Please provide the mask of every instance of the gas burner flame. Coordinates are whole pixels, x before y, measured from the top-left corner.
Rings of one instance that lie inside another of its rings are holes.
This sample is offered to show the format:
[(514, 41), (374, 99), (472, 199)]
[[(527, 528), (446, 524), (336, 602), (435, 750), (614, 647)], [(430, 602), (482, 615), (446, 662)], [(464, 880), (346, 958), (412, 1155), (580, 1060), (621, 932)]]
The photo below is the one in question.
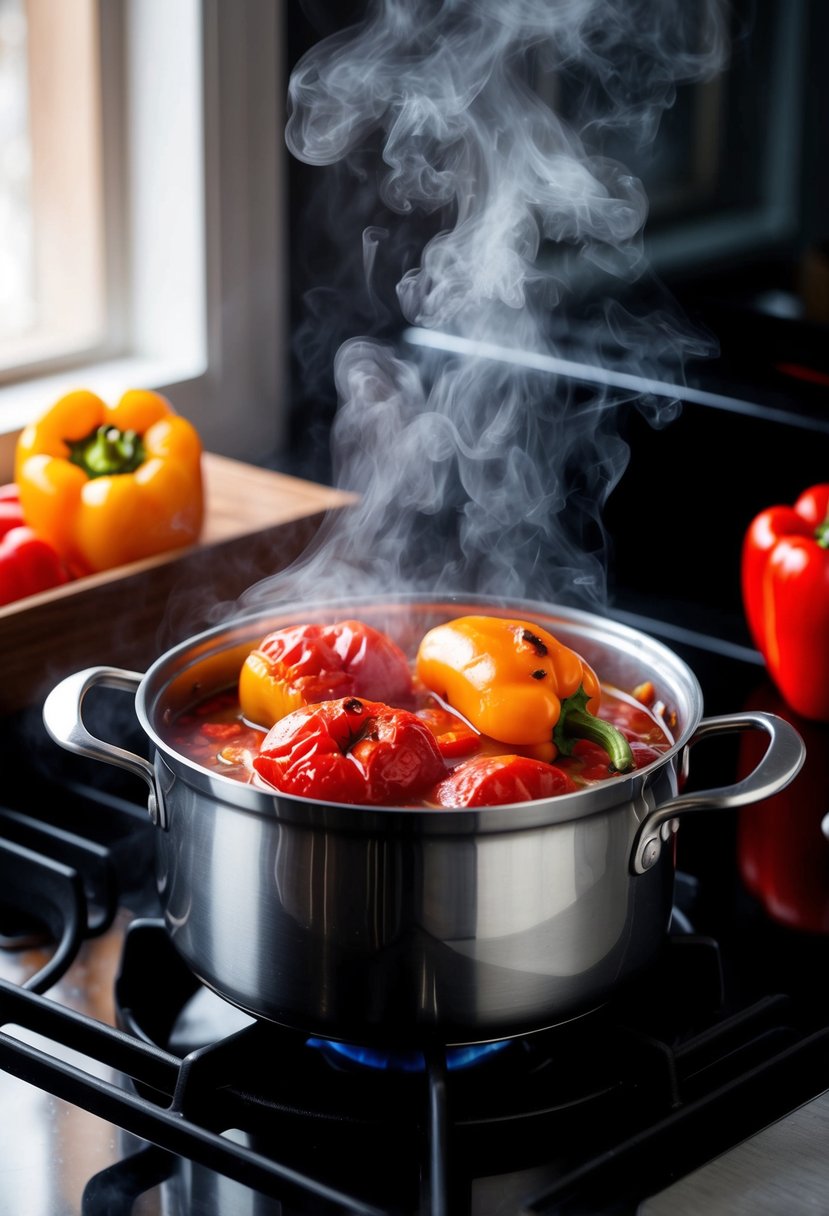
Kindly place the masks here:
[[(364, 1067), (383, 1071), (412, 1073), (426, 1071), (426, 1057), (421, 1051), (374, 1048), (318, 1038), (310, 1036), (305, 1045), (320, 1050), (331, 1063), (337, 1065), (344, 1061)], [(446, 1053), (447, 1070), (454, 1071), (470, 1068), (493, 1056), (501, 1053), (509, 1044), (510, 1040), (501, 1040), (487, 1043), (447, 1048)]]

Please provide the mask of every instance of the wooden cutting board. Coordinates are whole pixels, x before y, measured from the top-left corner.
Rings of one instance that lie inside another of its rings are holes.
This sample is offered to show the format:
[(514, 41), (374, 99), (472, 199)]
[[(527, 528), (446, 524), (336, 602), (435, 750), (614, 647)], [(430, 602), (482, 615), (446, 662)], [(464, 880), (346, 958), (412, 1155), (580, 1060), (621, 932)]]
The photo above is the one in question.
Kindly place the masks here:
[(171, 646), (216, 623), (216, 606), (230, 604), (255, 582), (289, 565), (306, 547), (328, 512), (344, 509), (357, 498), (342, 491), (208, 453), (203, 460), (206, 495), (206, 515), (202, 538), (195, 546), (80, 579), (65, 586), (0, 607), (0, 713), (10, 713), (38, 704), (62, 677), (87, 666), (110, 665), (141, 671)]

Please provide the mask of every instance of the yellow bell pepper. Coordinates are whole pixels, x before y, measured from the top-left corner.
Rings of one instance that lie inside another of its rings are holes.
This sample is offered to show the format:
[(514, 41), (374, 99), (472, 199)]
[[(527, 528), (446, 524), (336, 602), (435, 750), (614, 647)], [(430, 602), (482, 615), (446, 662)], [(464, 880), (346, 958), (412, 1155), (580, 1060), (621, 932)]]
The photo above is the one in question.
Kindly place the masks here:
[(40, 419), (23, 429), (16, 446), (15, 478), (26, 523), (52, 544), (75, 575), (100, 571), (194, 543), (200, 534), (204, 515), (200, 438), (191, 423), (175, 413), (162, 395), (148, 390), (129, 390), (111, 407), (89, 390), (79, 390), (62, 397)]
[(578, 654), (558, 641), (553, 635), (528, 621), (469, 615), (437, 626), (424, 635), (419, 648), (416, 667), (418, 678), (485, 735), (548, 761), (560, 754), (569, 755), (577, 738), (588, 738), (608, 751), (612, 770), (621, 772), (633, 768), (633, 756), (627, 740), (616, 727), (594, 715), (600, 704), (601, 688), (595, 672)]

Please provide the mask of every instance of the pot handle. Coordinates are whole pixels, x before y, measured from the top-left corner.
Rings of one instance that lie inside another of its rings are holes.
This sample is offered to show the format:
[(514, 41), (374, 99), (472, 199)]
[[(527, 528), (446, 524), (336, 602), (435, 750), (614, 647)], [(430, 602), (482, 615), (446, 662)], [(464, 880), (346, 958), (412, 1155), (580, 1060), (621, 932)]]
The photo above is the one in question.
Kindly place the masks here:
[(801, 737), (791, 724), (779, 716), (761, 711), (751, 711), (738, 714), (718, 716), (702, 720), (687, 744), (687, 749), (708, 736), (751, 729), (765, 731), (769, 737), (768, 748), (752, 772), (732, 785), (680, 795), (652, 810), (641, 823), (635, 839), (631, 860), (632, 873), (642, 874), (651, 869), (659, 859), (663, 841), (669, 838), (677, 825), (670, 822), (680, 815), (696, 811), (737, 808), (771, 797), (788, 785), (798, 773), (805, 758), (805, 746)]
[(69, 751), (118, 766), (140, 777), (149, 787), (148, 812), (152, 823), (163, 828), (166, 824), (166, 813), (161, 790), (156, 780), (154, 767), (143, 757), (100, 739), (89, 732), (82, 719), (82, 703), (87, 694), (95, 685), (135, 692), (144, 677), (141, 673), (115, 668), (102, 666), (84, 669), (65, 678), (51, 690), (44, 702), (42, 716), (47, 731), (54, 741)]

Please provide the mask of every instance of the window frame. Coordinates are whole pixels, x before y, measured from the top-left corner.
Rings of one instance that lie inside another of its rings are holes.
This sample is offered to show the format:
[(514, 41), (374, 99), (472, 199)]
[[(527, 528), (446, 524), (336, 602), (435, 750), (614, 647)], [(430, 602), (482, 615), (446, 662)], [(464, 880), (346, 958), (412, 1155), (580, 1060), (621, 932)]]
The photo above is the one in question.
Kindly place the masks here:
[[(21, 428), (62, 393), (83, 385), (112, 400), (129, 387), (156, 388), (198, 427), (207, 450), (259, 464), (279, 452), (286, 431), (287, 321), (283, 26), (283, 0), (248, 0), (237, 6), (218, 0), (178, 0), (173, 10), (167, 0), (98, 0), (102, 99), (108, 337), (102, 349), (26, 371), (0, 387), (0, 478), (11, 479), (15, 441)], [(188, 249), (186, 257), (165, 228), (155, 185), (169, 172), (180, 173), (183, 148), (188, 158), (182, 185), (193, 193), (181, 210), (193, 219), (194, 230), (182, 234)], [(180, 66), (185, 78), (174, 114), (159, 104), (159, 89), (145, 88), (148, 64), (169, 104)], [(172, 283), (185, 282), (188, 309), (177, 309), (174, 291), (153, 292), (159, 275), (167, 276), (172, 262)], [(184, 134), (197, 146), (178, 145), (170, 133), (180, 112), (190, 108)]]

